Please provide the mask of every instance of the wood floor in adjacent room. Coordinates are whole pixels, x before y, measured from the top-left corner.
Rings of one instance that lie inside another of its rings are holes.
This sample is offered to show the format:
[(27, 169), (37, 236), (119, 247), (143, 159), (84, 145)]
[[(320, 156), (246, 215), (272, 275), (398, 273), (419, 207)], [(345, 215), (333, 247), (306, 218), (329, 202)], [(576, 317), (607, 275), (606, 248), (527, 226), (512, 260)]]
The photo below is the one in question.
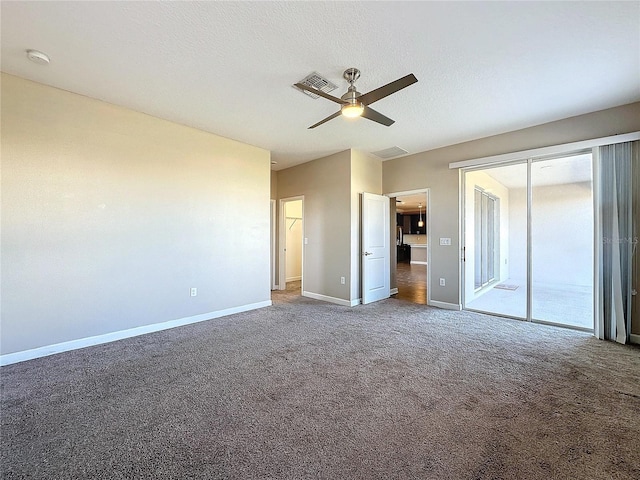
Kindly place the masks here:
[(398, 294), (393, 297), (405, 300), (418, 304), (427, 304), (427, 266), (419, 264), (411, 264), (407, 262), (401, 262), (397, 264), (396, 270)]

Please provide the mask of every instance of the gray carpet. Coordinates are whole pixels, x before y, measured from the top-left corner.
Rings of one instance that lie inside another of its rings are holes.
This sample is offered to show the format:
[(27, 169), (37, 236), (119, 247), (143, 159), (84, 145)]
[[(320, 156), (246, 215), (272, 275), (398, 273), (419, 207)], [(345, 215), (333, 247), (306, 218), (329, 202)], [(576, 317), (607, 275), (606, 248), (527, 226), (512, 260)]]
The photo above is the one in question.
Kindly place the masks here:
[(294, 296), (289, 292), (276, 293), (273, 307), (9, 366), (0, 369), (2, 389), (1, 474), (3, 479), (139, 478), (174, 479), (636, 479), (640, 477), (640, 354), (637, 348), (599, 341), (584, 333), (464, 312), (450, 312), (393, 299), (351, 309)]

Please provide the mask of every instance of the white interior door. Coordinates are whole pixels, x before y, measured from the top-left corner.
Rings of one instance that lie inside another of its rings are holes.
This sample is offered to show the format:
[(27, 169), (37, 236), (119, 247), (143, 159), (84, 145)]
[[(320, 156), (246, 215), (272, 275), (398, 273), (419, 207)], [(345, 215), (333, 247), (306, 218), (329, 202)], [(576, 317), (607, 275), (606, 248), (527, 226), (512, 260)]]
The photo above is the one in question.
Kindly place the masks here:
[(389, 197), (364, 192), (362, 198), (362, 303), (365, 304), (388, 298), (390, 294), (390, 234)]

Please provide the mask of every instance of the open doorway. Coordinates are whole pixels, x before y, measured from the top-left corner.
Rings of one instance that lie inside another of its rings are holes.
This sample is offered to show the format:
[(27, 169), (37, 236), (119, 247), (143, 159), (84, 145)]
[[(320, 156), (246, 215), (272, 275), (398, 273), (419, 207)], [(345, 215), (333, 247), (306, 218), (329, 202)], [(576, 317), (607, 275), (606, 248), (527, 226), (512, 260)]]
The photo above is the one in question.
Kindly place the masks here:
[(397, 298), (420, 304), (429, 304), (428, 272), (429, 258), (429, 190), (417, 190), (419, 191), (402, 192), (390, 194), (392, 215), (391, 216), (392, 230), (395, 234), (394, 249), (391, 256), (391, 268), (392, 294)]
[(279, 251), (279, 290), (286, 290), (288, 294), (297, 295), (301, 295), (303, 279), (304, 219), (304, 206), (303, 197), (294, 197), (280, 200), (280, 231), (279, 242), (280, 246)]

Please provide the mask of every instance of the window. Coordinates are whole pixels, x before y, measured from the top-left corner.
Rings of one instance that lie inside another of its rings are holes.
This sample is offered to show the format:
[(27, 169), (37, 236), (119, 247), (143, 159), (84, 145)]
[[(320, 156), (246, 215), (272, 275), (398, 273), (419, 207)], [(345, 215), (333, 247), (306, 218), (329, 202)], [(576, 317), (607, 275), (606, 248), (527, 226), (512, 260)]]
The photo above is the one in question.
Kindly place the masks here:
[(475, 268), (474, 283), (475, 289), (479, 289), (495, 280), (496, 266), (496, 262), (499, 257), (499, 199), (485, 191), (482, 188), (475, 186), (474, 199), (475, 219), (474, 223), (475, 235), (475, 257)]

